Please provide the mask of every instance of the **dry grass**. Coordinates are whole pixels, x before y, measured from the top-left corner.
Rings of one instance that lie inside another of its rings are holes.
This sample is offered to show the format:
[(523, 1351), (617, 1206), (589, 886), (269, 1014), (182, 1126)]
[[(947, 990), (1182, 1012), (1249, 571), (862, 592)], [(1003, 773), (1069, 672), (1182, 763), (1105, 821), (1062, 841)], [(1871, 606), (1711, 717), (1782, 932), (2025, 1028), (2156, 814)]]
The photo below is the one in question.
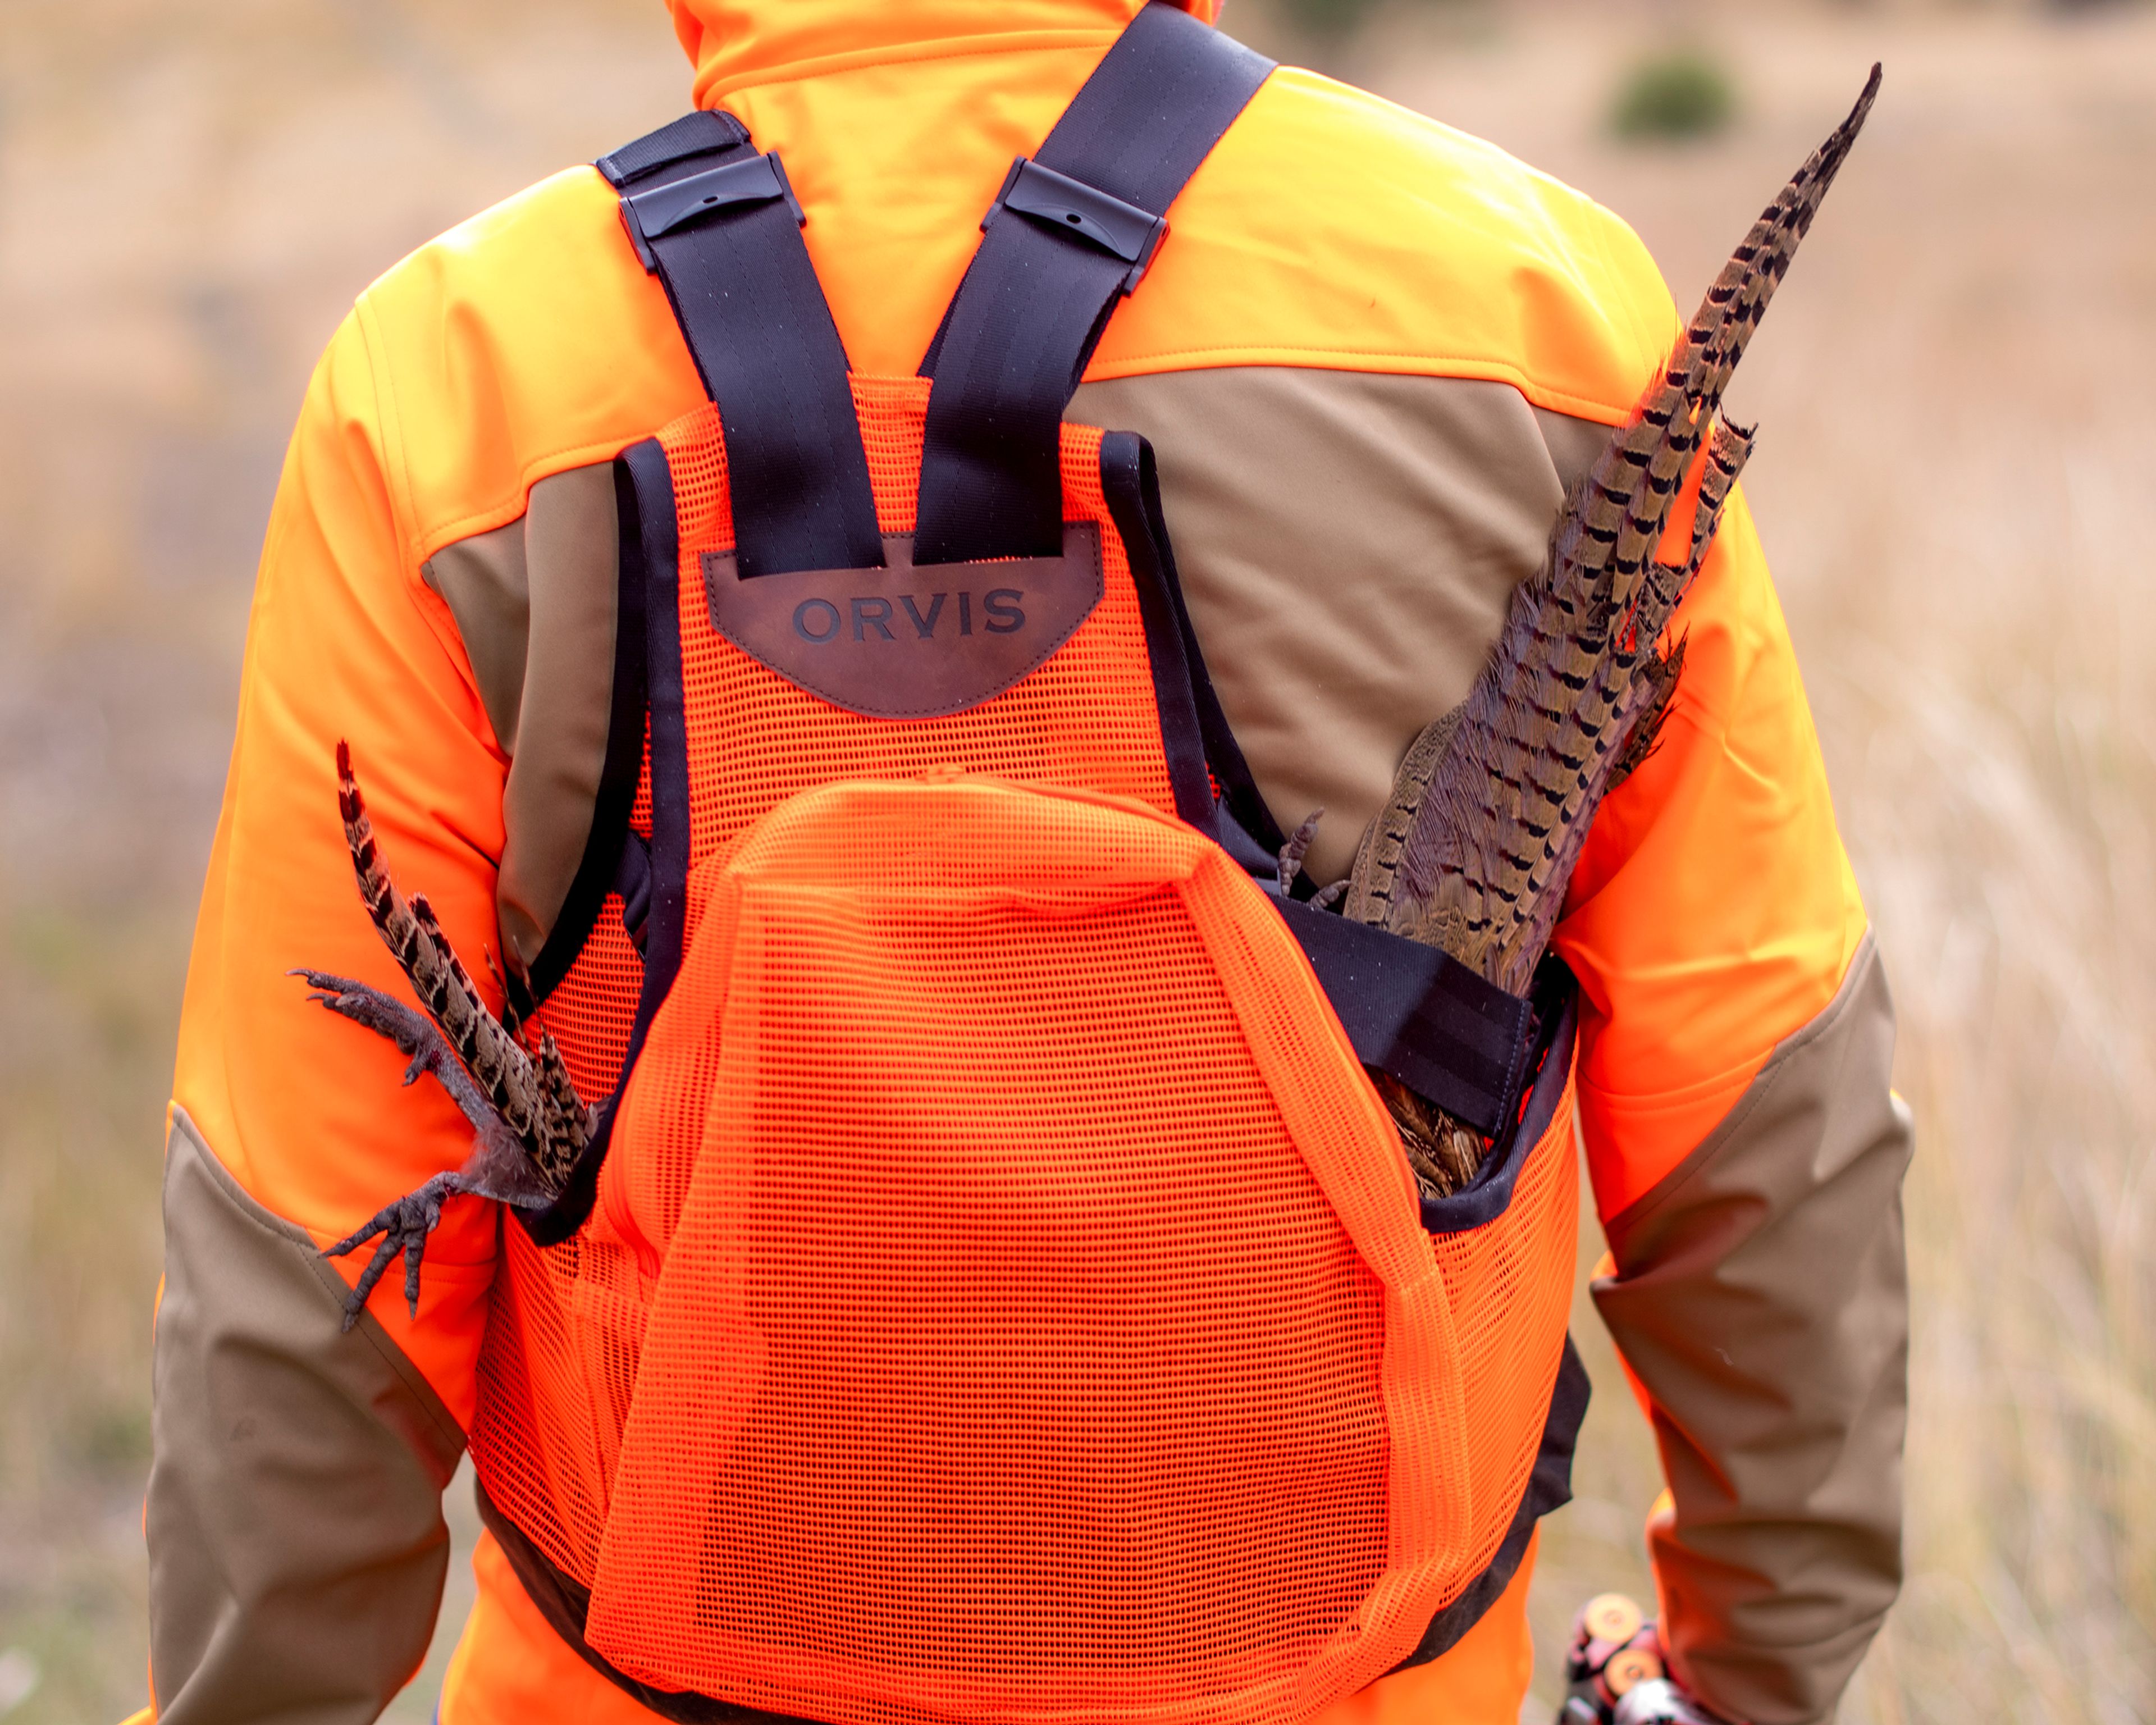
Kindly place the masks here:
[[(2152, 1238), (2156, 1007), (2156, 587), (2143, 506), (2156, 459), (2156, 17), (2126, 8), (2046, 19), (2010, 9), (1762, 8), (1712, 29), (1744, 102), (1734, 131), (1701, 147), (1620, 149), (1600, 125), (1621, 69), (1681, 21), (1673, 9), (1606, 4), (1572, 13), (1454, 8), (1383, 19), (1344, 69), (1589, 188), (1638, 225), (1687, 305), (1765, 197), (1838, 116), (1874, 56), (1889, 69), (1882, 104), (1736, 384), (1734, 408), (1763, 426), (1749, 485), (1803, 659), (1851, 845), (1904, 1013), (1900, 1079), (1922, 1125), (1910, 1208), (1917, 1294), (1910, 1586), (1847, 1711), (1861, 1721), (2156, 1721), (2156, 1238)], [(649, 1), (6, 0), (0, 54), (0, 1646), (34, 1655), (44, 1679), (8, 1725), (103, 1725), (140, 1702), (147, 1314), (157, 1270), (157, 1140), (189, 915), (215, 812), (255, 547), (285, 430), (314, 352), (353, 290), (411, 244), (477, 205), (671, 115), (685, 84)], [(1601, 1385), (1573, 1507), (1552, 1522), (1535, 1606), (1545, 1660), (1581, 1596), (1640, 1579), (1638, 1522), (1653, 1486), (1652, 1450), (1584, 1309), (1578, 1323)], [(431, 1678), (402, 1707), (426, 1717)]]

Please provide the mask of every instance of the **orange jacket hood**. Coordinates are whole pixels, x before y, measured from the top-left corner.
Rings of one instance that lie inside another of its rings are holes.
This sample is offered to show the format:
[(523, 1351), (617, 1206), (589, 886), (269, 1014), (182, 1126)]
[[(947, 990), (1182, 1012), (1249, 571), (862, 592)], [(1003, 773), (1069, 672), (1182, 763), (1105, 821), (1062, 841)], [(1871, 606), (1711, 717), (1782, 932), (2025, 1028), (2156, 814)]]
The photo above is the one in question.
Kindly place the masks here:
[[(732, 89), (810, 69), (833, 69), (848, 61), (937, 57), (1014, 46), (1016, 38), (1042, 45), (1115, 33), (1139, 10), (1144, 0), (668, 0), (678, 37), (696, 70), (694, 93), (698, 107), (716, 106)], [(1186, 9), (1209, 23), (1218, 12), (1217, 0), (1177, 0)]]

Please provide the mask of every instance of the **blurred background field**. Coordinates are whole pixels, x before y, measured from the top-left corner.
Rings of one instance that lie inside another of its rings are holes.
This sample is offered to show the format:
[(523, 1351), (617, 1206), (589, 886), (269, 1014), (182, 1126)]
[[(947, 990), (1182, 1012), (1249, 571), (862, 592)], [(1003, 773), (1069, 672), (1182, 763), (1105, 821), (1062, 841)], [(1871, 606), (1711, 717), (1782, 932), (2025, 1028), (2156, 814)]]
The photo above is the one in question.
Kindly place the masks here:
[[(1845, 1710), (1852, 1722), (2156, 1721), (2156, 12), (2136, 6), (1477, 4), (1472, 0), (1233, 0), (1230, 28), (1495, 141), (1599, 198), (1640, 228), (1686, 307), (1761, 203), (1847, 105), (1873, 58), (1887, 64), (1884, 99), (1732, 393), (1763, 435), (1748, 481), (1804, 664), (1849, 842), (1903, 1012), (1898, 1078), (1920, 1121), (1909, 1207), (1916, 1304), (1908, 1588)], [(285, 436), (314, 355), (355, 291), (413, 245), (490, 201), (672, 116), (688, 83), (657, 0), (0, 0), (0, 1715), (14, 1725), (110, 1725), (145, 1698), (141, 1492), (162, 1107), (192, 908), (220, 793), (252, 571)], [(1544, 1719), (1564, 1623), (1589, 1592), (1645, 1584), (1638, 1525), (1655, 1486), (1651, 1445), (1583, 1299), (1578, 1327), (1599, 1384), (1570, 1507), (1548, 1523), (1536, 1597)], [(434, 1657), (398, 1711), (424, 1720), (465, 1592), (455, 1579)]]

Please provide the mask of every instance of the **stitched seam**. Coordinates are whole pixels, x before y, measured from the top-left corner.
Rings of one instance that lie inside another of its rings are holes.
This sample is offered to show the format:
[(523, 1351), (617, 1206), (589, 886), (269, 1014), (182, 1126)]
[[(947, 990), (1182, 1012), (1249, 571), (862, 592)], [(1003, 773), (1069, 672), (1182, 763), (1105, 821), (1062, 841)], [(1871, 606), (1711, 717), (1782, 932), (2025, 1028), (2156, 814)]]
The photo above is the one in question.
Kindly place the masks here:
[(172, 1130), (187, 1137), (204, 1162), (208, 1172), (236, 1209), (256, 1229), (287, 1244), (316, 1250), (310, 1233), (299, 1224), (276, 1215), (250, 1198), (218, 1158), (184, 1108), (174, 1104), (172, 1110)]
[[(1161, 370), (1229, 368), (1240, 365), (1286, 365), (1328, 359), (1342, 362), (1327, 369), (1510, 383), (1534, 404), (1613, 427), (1624, 423), (1630, 410), (1537, 384), (1515, 367), (1460, 356), (1270, 344), (1264, 347), (1200, 348), (1157, 352), (1100, 365), (1087, 374), (1085, 382), (1101, 382), (1152, 375)], [(542, 480), (577, 468), (613, 460), (626, 449), (651, 435), (648, 433), (588, 442), (535, 457), (520, 470), (518, 492), (448, 520), (413, 538), (416, 563), (422, 563), (462, 538), (508, 525), (521, 516), (527, 505), (529, 489)], [(1399, 361), (1399, 364), (1371, 368), (1347, 362), (1358, 360)], [(1456, 371), (1418, 369), (1451, 365)]]
[(517, 491), (510, 497), (437, 525), (415, 543), (424, 548), (424, 562), (463, 540), (512, 524), (526, 512), (530, 489), (544, 480), (587, 467), (612, 463), (626, 449), (647, 439), (652, 434), (642, 433), (622, 439), (607, 439), (557, 450), (534, 459), (520, 470)]
[[(413, 1398), (429, 1425), (449, 1445), (452, 1471), (469, 1439), (402, 1349), (396, 1346), (371, 1313), (362, 1312), (361, 1322), (355, 1327)], [(332, 1309), (341, 1312), (350, 1290), (318, 1252), (311, 1255), (309, 1267), (331, 1300)]]
[[(1581, 1090), (1601, 1104), (1630, 1113), (1645, 1113), (1685, 1106), (1734, 1085), (1750, 1084), (1774, 1057), (1779, 1045), (1775, 1045), (1689, 1084), (1659, 1091), (1635, 1092), (1616, 1091), (1584, 1077), (1580, 1081)], [(1825, 1012), (1832, 1002), (1832, 998), (1816, 1010)]]
[(1833, 1000), (1812, 1020), (1779, 1044), (1732, 1110), (1670, 1174), (1604, 1225), (1614, 1255), (1620, 1240), (1635, 1237), (1642, 1225), (1662, 1210), (1740, 1134), (1744, 1125), (1763, 1107), (1796, 1056), (1837, 1027), (1861, 992), (1861, 979), (1877, 962), (1875, 938), (1868, 928)]
[[(1329, 369), (1510, 383), (1532, 403), (1556, 411), (1577, 410), (1573, 416), (1615, 428), (1630, 418), (1632, 403), (1620, 408), (1537, 383), (1520, 369), (1506, 362), (1461, 355), (1269, 343), (1260, 346), (1158, 350), (1096, 363), (1082, 382), (1101, 382), (1180, 369), (1227, 368), (1234, 366), (1299, 364), (1316, 360), (1337, 362)], [(1354, 361), (1398, 362), (1378, 366), (1358, 366)]]
[[(408, 555), (418, 547), (417, 496), (411, 482), (393, 367), (389, 367), (367, 293), (355, 301), (354, 319), (367, 357), (369, 378), (395, 470), (384, 472), (385, 488), (390, 498), (392, 542), (405, 543)], [(454, 613), (426, 578), (427, 557), (413, 556), (411, 567), (398, 572), (413, 606), (449, 659), (452, 668), (469, 688), (486, 723), (489, 739), (499, 755), (498, 739), (492, 738), (491, 723), (478, 696), (476, 679)], [(404, 513), (413, 526), (408, 534), (399, 531), (398, 493), (404, 493)]]
[[(1533, 404), (1612, 427), (1625, 423), (1633, 403), (1619, 406), (1537, 382), (1517, 366), (1462, 354), (1270, 344), (1160, 350), (1096, 362), (1082, 382), (1101, 382), (1180, 369), (1223, 369), (1241, 365), (1291, 365), (1330, 361), (1327, 369), (1510, 383)], [(509, 524), (522, 513), (531, 485), (560, 472), (613, 459), (649, 433), (586, 442), (535, 457), (520, 470), (518, 492), (444, 521), (414, 536), (415, 562), (422, 562), (459, 538)], [(393, 395), (394, 377), (386, 380)]]

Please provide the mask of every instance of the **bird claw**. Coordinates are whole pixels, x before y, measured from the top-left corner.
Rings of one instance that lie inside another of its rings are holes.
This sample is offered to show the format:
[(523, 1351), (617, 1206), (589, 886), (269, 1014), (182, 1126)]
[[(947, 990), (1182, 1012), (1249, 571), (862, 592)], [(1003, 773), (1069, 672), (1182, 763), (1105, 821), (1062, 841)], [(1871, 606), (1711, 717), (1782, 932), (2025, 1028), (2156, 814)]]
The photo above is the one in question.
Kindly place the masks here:
[(1290, 896), (1295, 880), (1302, 870), (1305, 856), (1317, 834), (1324, 810), (1321, 806), (1312, 810), (1281, 845), (1276, 862), (1277, 891), (1283, 897)]
[(438, 1174), (418, 1189), (384, 1207), (361, 1228), (322, 1251), (323, 1257), (343, 1256), (379, 1235), (380, 1242), (345, 1302), (341, 1330), (348, 1332), (358, 1321), (374, 1288), (400, 1251), (405, 1258), (405, 1296), (411, 1315), (416, 1320), (422, 1263), (427, 1239), (439, 1224), (445, 1199), (473, 1190), (459, 1172)]

